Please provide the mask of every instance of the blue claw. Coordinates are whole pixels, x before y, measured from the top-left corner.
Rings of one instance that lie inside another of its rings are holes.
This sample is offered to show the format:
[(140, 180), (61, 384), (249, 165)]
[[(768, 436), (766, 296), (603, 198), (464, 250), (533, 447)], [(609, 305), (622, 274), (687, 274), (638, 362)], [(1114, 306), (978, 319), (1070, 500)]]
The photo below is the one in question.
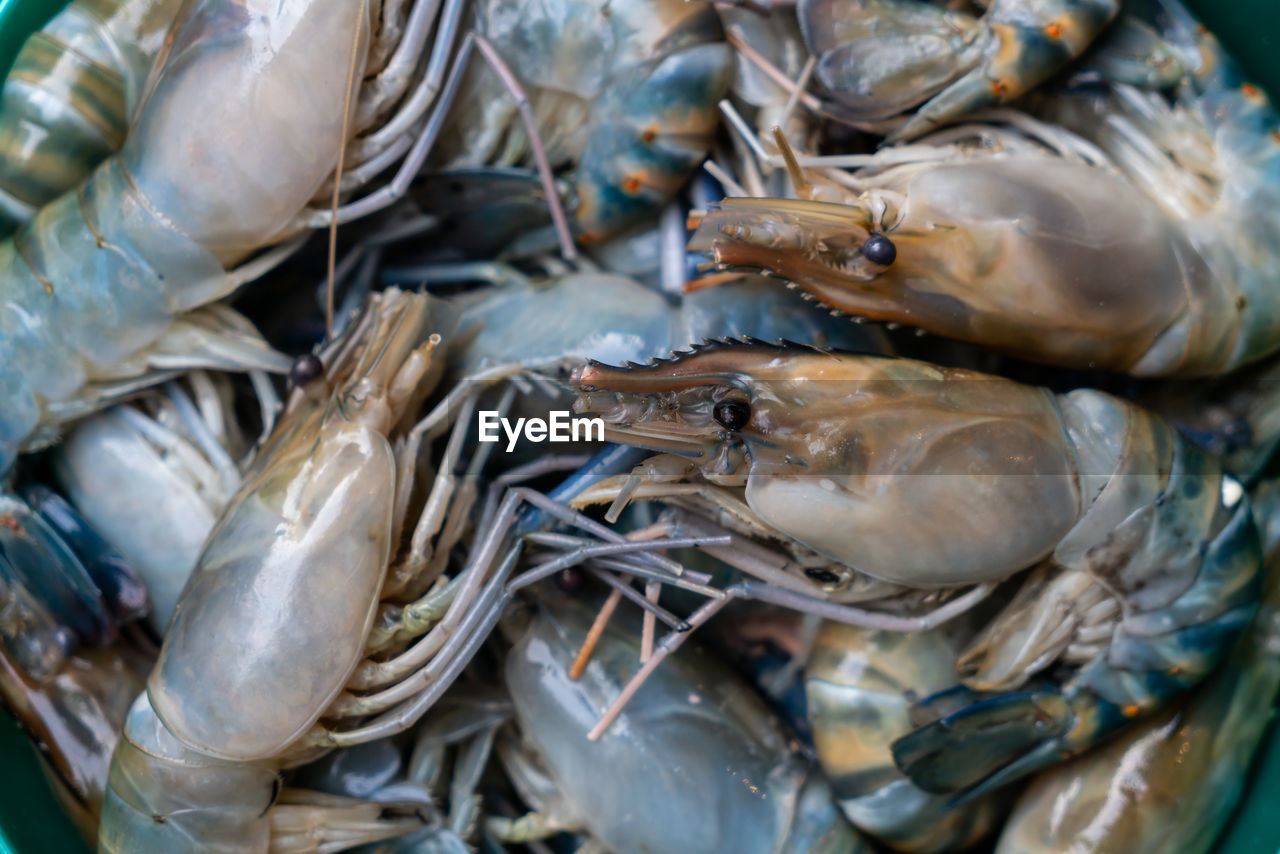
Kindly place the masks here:
[(21, 501), (11, 497), (0, 497), (0, 557), (4, 558), (9, 573), (39, 601), (58, 622), (70, 628), (81, 641), (95, 645), (107, 644), (116, 637), (115, 625), (99, 590), (83, 564), (44, 521)]
[(1008, 103), (1044, 81), (1085, 50), (1118, 13), (1119, 0), (994, 0), (980, 20), (916, 0), (802, 0), (798, 8), (802, 30), (811, 51), (818, 57), (817, 77), (834, 99), (863, 121), (879, 120), (921, 105), (887, 141), (910, 139), (980, 109)]
[(1060, 694), (1046, 691), (1027, 691), (987, 697), (899, 738), (892, 746), (895, 763), (921, 788), (934, 793), (959, 793), (956, 805), (968, 802), (996, 788), (1003, 782), (1063, 758), (1063, 751), (1059, 744), (1072, 727), (1075, 712)]
[(23, 495), (29, 505), (62, 539), (80, 560), (102, 597), (114, 623), (119, 625), (139, 619), (147, 614), (150, 608), (150, 602), (145, 585), (128, 561), (94, 530), (67, 501), (46, 487), (35, 485), (22, 489)]
[(715, 105), (727, 90), (729, 79), (728, 49), (723, 42), (694, 45), (665, 58), (645, 77), (610, 94), (601, 105), (590, 136), (574, 174), (580, 200), (574, 223), (585, 242), (598, 242), (665, 204), (704, 158), (719, 118)]
[(72, 632), (60, 624), (25, 586), (9, 562), (0, 554), (0, 647), (7, 658), (11, 660), (30, 678), (39, 682), (52, 676), (75, 645), (75, 638)]

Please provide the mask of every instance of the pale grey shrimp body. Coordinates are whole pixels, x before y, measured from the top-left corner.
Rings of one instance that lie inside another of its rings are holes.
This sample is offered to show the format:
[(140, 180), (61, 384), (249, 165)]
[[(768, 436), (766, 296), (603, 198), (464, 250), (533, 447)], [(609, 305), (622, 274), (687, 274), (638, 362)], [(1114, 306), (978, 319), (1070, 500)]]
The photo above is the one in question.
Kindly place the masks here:
[(1243, 791), (1245, 773), (1271, 717), (1272, 702), (1280, 685), (1280, 664), (1274, 652), (1280, 636), (1280, 577), (1276, 546), (1280, 539), (1280, 492), (1275, 481), (1264, 481), (1253, 493), (1254, 510), (1262, 530), (1267, 565), (1263, 596), (1253, 622), (1212, 676), (1187, 699), (1084, 756), (1035, 778), (1020, 798), (1000, 838), (996, 854), (1152, 854), (1172, 850), (1192, 854), (1210, 851)]
[[(207, 850), (212, 842), (224, 850), (239, 852), (268, 851), (271, 833), (269, 811), (276, 791), (278, 770), (270, 762), (250, 764), (216, 760), (189, 749), (168, 732), (152, 710), (145, 691), (138, 696), (129, 713), (111, 763), (106, 801), (98, 839), (98, 850), (104, 854), (122, 854), (139, 850), (168, 851), (178, 854)], [(210, 792), (220, 795), (216, 810), (191, 810), (191, 805), (210, 801)]]
[[(573, 163), (578, 197), (575, 224), (580, 240), (599, 241), (669, 200), (704, 157), (719, 119), (715, 104), (728, 89), (729, 57), (717, 16), (709, 6), (670, 0), (627, 0), (606, 5), (578, 0), (533, 3), (526, 0), (481, 0), (473, 5), (473, 27), (491, 41), (519, 78), (529, 98), (552, 166)], [(515, 122), (516, 107), (505, 87), (489, 69), (476, 64), (464, 82), (453, 130), (441, 143), (444, 147), (453, 139), (456, 149), (443, 153), (452, 167), (516, 163), (528, 154), (528, 138)]]
[(921, 791), (895, 766), (890, 744), (913, 729), (909, 713), (916, 698), (952, 687), (958, 679), (955, 663), (965, 636), (948, 627), (915, 633), (888, 632), (828, 622), (822, 625), (805, 668), (805, 691), (814, 747), (845, 814), (856, 827), (894, 850), (924, 854), (961, 849), (985, 836), (994, 825), (997, 809), (991, 800), (956, 808), (950, 807), (947, 796)]
[[(1046, 99), (1039, 111), (1102, 148), (1132, 184), (1160, 204), (1194, 252), (1180, 263), (1190, 293), (1186, 305), (1132, 371), (1149, 375), (1222, 374), (1274, 352), (1280, 345), (1280, 190), (1280, 114), (1262, 89), (1251, 83), (1218, 43), (1176, 0), (1153, 0), (1154, 16), (1167, 43), (1181, 52), (1188, 69), (1171, 103), (1160, 94), (1118, 84), (1101, 96), (1083, 92)], [(1177, 302), (1176, 290), (1166, 298)]]
[[(149, 689), (155, 710), (177, 737), (205, 753), (246, 762), (278, 756), (299, 741), (338, 696), (364, 654), (392, 553), (397, 462), (389, 440), (407, 407), (420, 400), (438, 374), (431, 355), (439, 339), (428, 336), (427, 302), (424, 297), (386, 290), (371, 301), (374, 329), (353, 325), (359, 361), (329, 366), (334, 387), (317, 402), (298, 408), (282, 421), (272, 440), (211, 533), (174, 612)], [(269, 685), (276, 702), (251, 703)]]
[[(606, 438), (686, 455), (688, 475), (743, 489), (746, 503), (762, 524), (864, 574), (917, 588), (1000, 581), (1036, 564), (1016, 598), (971, 645), (958, 664), (965, 687), (924, 699), (914, 711), (931, 722), (893, 743), (895, 763), (921, 788), (969, 799), (1086, 749), (1205, 678), (1248, 621), (1257, 598), (1258, 541), (1247, 498), (1217, 464), (1157, 418), (1124, 401), (1088, 389), (1061, 395), (987, 375), (904, 360), (722, 342), (655, 363), (616, 368), (593, 364), (576, 375), (582, 393), (574, 409), (606, 420)], [(1063, 665), (1047, 685), (1027, 684), (1030, 677), (1060, 660)]]
[(259, 249), (275, 246), (300, 231), (299, 216), (335, 167), (341, 142), (349, 63), (334, 60), (367, 50), (368, 39), (353, 41), (357, 17), (369, 14), (363, 3), (349, 0), (291, 0), (285, 3), (203, 0), (190, 4), (160, 59), (123, 148), (100, 165), (79, 188), (49, 203), (0, 248), (0, 469), (7, 469), (18, 451), (50, 443), (60, 422), (86, 413), (179, 367), (286, 370), (288, 361), (268, 348), (248, 323), (225, 307), (208, 306), (277, 261), (280, 249), (228, 271)]
[(0, 91), (0, 235), (7, 235), (55, 197), (77, 185), (98, 164), (122, 145), (131, 115), (142, 97), (146, 78), (180, 4), (177, 0), (74, 0), (24, 43)]
[[(147, 618), (158, 635), (164, 632), (181, 591), (216, 520), (240, 486), (246, 438), (240, 434), (225, 377), (193, 372), (187, 381), (173, 381), (130, 402), (111, 407), (76, 424), (64, 441), (52, 451), (53, 469), (62, 488), (91, 525), (124, 556), (143, 579), (152, 604)], [(263, 401), (268, 414), (278, 401)]]
[(365, 842), (402, 834), (423, 824), (410, 803), (382, 803), (298, 790), (281, 789), (281, 763), (274, 761), (239, 762), (213, 757), (190, 748), (170, 733), (153, 710), (145, 691), (133, 702), (112, 759), (98, 842), (100, 854), (132, 854), (139, 851), (162, 851), (177, 854), (197, 854), (213, 850), (238, 854), (265, 854), (276, 851), (308, 852), (339, 851)]
[(559, 804), (533, 804), (542, 811), (502, 825), (510, 839), (536, 828), (551, 832), (558, 827), (585, 829), (609, 850), (624, 854), (643, 852), (849, 852), (869, 850), (839, 814), (827, 784), (791, 748), (777, 720), (756, 696), (703, 652), (685, 648), (662, 662), (613, 727), (594, 743), (584, 737), (603, 710), (618, 694), (638, 660), (639, 645), (617, 629), (607, 630), (580, 680), (570, 680), (567, 670), (586, 633), (590, 615), (576, 602), (547, 602), (507, 658), (504, 672), (524, 742), (545, 765), (558, 789)]

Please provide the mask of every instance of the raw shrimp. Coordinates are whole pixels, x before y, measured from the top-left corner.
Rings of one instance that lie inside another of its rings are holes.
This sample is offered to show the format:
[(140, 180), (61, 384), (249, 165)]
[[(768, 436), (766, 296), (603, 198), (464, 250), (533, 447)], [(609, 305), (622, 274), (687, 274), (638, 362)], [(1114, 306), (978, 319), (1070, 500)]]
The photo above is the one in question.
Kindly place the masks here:
[(404, 519), (395, 514), (397, 460), (388, 437), (422, 400), (440, 374), (431, 357), (439, 338), (429, 336), (426, 298), (392, 290), (381, 294), (326, 353), (329, 372), (297, 372), (309, 381), (307, 391), (296, 391), (292, 408), (211, 535), (180, 599), (145, 694), (137, 699), (114, 759), (100, 844), (103, 850), (198, 850), (219, 840), (253, 852), (298, 831), (290, 822), (300, 821), (320, 838), (348, 833), (351, 844), (403, 832), (423, 825), (414, 812), (401, 816), (368, 802), (309, 794), (293, 807), (276, 803), (276, 777), (282, 768), (325, 747), (322, 727), (311, 728), (322, 715), (340, 718), (335, 702), (363, 657), (376, 616), (394, 540)]
[[(294, 249), (309, 225), (330, 225), (336, 215), (308, 207), (334, 170), (346, 139), (365, 125), (347, 120), (350, 107), (378, 102), (351, 96), (352, 78), (363, 77), (377, 0), (247, 0), (194, 0), (167, 42), (121, 151), (105, 160), (79, 188), (54, 200), (0, 247), (0, 470), (8, 470), (16, 453), (52, 443), (60, 424), (188, 367), (285, 371), (289, 361), (268, 348), (248, 322), (225, 306), (210, 305), (270, 268)], [(389, 150), (399, 158), (415, 140), (427, 146), (435, 131), (398, 112), (383, 130), (402, 144)], [(345, 221), (386, 203), (391, 191), (342, 204), (335, 217)], [(353, 157), (344, 169), (344, 186), (351, 190), (370, 180), (370, 161)], [(414, 3), (418, 34), (428, 30), (435, 3)], [(411, 68), (423, 48), (420, 42), (405, 42)], [(410, 157), (400, 167), (412, 171), (421, 159)], [(375, 174), (396, 161), (383, 156)], [(441, 39), (457, 23), (443, 22)]]
[(1274, 651), (1280, 638), (1280, 575), (1276, 549), (1280, 539), (1280, 492), (1276, 481), (1265, 481), (1253, 492), (1253, 503), (1263, 534), (1267, 568), (1263, 597), (1253, 622), (1213, 675), (1183, 702), (1082, 757), (1035, 778), (1021, 797), (1000, 838), (996, 854), (1154, 854), (1175, 849), (1183, 854), (1209, 852), (1242, 792), (1245, 772), (1269, 721), (1280, 680), (1280, 665)]
[[(928, 792), (961, 792), (963, 801), (1088, 748), (1143, 713), (1154, 710), (1206, 676), (1247, 622), (1257, 598), (1258, 539), (1246, 496), (1216, 463), (1153, 416), (1124, 401), (1088, 389), (1061, 395), (979, 373), (909, 361), (749, 343), (719, 343), (654, 363), (617, 368), (594, 364), (579, 370), (577, 412), (605, 418), (606, 438), (670, 452), (668, 465), (637, 468), (637, 478), (664, 473), (649, 497), (662, 495), (663, 482), (699, 476), (721, 486), (740, 488), (759, 525), (873, 577), (918, 588), (999, 581), (1042, 561), (1017, 597), (965, 654), (961, 675), (976, 688), (927, 699), (917, 711), (938, 720), (894, 742), (895, 762)], [(1016, 691), (1029, 677), (1061, 658), (1066, 666), (1057, 682)]]
[(1123, 371), (1142, 376), (1217, 375), (1263, 357), (1280, 347), (1280, 288), (1276, 287), (1280, 233), (1280, 137), (1273, 133), (1280, 119), (1261, 90), (1241, 80), (1234, 65), (1172, 0), (1161, 0), (1167, 38), (1188, 56), (1188, 72), (1171, 106), (1162, 95), (1115, 83), (1099, 95), (1088, 92), (1047, 95), (1037, 110), (1067, 129), (1010, 111), (990, 116), (990, 123), (950, 129), (915, 146), (884, 151), (842, 180), (858, 189), (810, 194), (829, 200), (729, 198), (702, 220), (691, 244), (725, 266), (771, 270), (834, 311), (916, 327), (1022, 357), (1072, 367)]

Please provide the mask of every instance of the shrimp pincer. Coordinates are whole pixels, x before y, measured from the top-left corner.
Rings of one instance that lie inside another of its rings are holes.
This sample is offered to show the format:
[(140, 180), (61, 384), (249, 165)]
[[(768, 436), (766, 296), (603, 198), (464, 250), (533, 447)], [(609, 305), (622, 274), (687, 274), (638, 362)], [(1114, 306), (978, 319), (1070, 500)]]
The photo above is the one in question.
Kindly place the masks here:
[(981, 19), (945, 6), (907, 0), (801, 0), (797, 11), (807, 44), (818, 60), (814, 74), (835, 101), (861, 121), (891, 118), (921, 104), (893, 133), (892, 139), (909, 139), (980, 108), (1005, 104), (1026, 93), (1082, 53), (1118, 13), (1120, 0), (992, 0)]
[[(671, 452), (671, 469), (683, 464), (686, 479), (738, 487), (763, 526), (871, 577), (920, 588), (1002, 580), (1039, 563), (1018, 596), (961, 658), (961, 674), (969, 687), (922, 704), (920, 712), (938, 719), (894, 743), (895, 761), (923, 789), (972, 797), (1083, 750), (1204, 678), (1249, 620), (1258, 595), (1259, 544), (1247, 497), (1215, 462), (1154, 416), (1129, 403), (1089, 389), (1062, 395), (992, 376), (900, 359), (839, 354), (786, 346), (731, 342), (707, 345), (666, 361), (616, 368), (593, 364), (578, 371), (578, 412), (601, 416), (612, 440)], [(1020, 690), (1028, 678), (1059, 662), (1048, 687)]]
[[(573, 182), (579, 196), (574, 225), (582, 242), (599, 242), (667, 203), (705, 156), (719, 122), (715, 105), (728, 89), (731, 57), (715, 12), (706, 5), (675, 0), (619, 0), (606, 5), (578, 0), (476, 0), (472, 6), (473, 26), (511, 66), (525, 90), (551, 165), (574, 163)], [(512, 163), (523, 158), (532, 143), (514, 122), (516, 106), (507, 94), (507, 87), (491, 69), (476, 64), (465, 77), (458, 101), (468, 107), (455, 113), (443, 144), (450, 168)]]

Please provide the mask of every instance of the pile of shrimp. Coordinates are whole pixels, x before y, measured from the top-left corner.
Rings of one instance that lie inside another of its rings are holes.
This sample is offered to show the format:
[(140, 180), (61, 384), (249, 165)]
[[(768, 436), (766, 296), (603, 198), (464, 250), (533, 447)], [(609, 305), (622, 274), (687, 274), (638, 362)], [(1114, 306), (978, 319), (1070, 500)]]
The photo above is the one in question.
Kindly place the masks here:
[(1280, 113), (1178, 0), (748, 0), (72, 0), (23, 45), (0, 91), (0, 701), (40, 751), (10, 775), (52, 789), (72, 839), (106, 854), (229, 852), (642, 852), (1115, 854), (1223, 851), (1280, 687), (1280, 148)]

